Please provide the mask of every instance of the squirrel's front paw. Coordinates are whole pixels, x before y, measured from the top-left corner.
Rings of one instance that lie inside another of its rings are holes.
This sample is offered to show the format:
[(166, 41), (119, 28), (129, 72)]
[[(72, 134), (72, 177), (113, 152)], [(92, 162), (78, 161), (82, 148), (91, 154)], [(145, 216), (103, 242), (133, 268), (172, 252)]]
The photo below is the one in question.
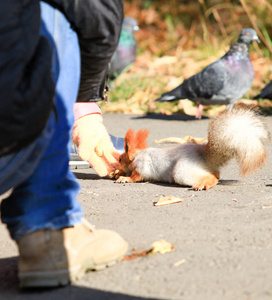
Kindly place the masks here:
[(115, 181), (118, 183), (124, 183), (131, 182), (131, 181), (130, 177), (122, 176), (121, 176)]

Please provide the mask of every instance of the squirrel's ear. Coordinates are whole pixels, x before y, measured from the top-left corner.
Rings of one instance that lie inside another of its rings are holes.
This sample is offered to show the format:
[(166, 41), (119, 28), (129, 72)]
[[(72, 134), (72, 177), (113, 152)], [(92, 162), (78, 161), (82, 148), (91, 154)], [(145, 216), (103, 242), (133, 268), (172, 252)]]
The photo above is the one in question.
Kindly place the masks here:
[(130, 128), (126, 133), (124, 141), (124, 145), (125, 151), (127, 154), (129, 150), (129, 147), (132, 143), (133, 145), (134, 137), (134, 130)]
[(135, 155), (135, 151), (131, 151), (131, 149), (128, 153), (128, 158), (131, 162), (132, 161)]
[(134, 156), (135, 152), (135, 147), (134, 142), (135, 144), (134, 137), (134, 131), (133, 129), (129, 129), (126, 134), (125, 137), (124, 142), (124, 146), (125, 152), (128, 156), (129, 159), (132, 160)]
[(143, 128), (142, 130), (138, 130), (135, 137), (135, 148), (138, 150), (142, 150), (146, 148), (147, 148), (147, 142), (146, 142), (149, 132), (149, 131), (145, 129), (145, 131)]
[(128, 153), (129, 149), (129, 143), (125, 141), (124, 144), (125, 153)]

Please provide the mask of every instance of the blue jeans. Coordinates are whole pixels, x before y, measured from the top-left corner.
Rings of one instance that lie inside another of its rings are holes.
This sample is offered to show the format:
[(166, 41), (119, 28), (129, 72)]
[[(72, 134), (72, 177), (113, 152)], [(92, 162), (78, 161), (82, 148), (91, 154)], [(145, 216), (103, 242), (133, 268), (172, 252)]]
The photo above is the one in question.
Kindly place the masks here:
[(56, 84), (55, 104), (57, 112), (57, 118), (52, 114), (42, 135), (30, 145), (17, 153), (0, 158), (0, 195), (11, 187), (14, 187), (12, 194), (1, 202), (1, 214), (2, 222), (6, 224), (12, 238), (16, 240), (27, 234), (37, 230), (48, 228), (55, 229), (71, 226), (81, 221), (82, 215), (82, 208), (76, 199), (80, 189), (79, 183), (69, 168), (69, 161), (71, 134), (74, 121), (73, 106), (77, 96), (80, 77), (80, 53), (76, 33), (71, 29), (70, 25), (62, 14), (45, 3), (41, 3), (42, 15), (42, 24), (41, 33), (49, 39), (52, 47), (53, 57), (52, 74)]

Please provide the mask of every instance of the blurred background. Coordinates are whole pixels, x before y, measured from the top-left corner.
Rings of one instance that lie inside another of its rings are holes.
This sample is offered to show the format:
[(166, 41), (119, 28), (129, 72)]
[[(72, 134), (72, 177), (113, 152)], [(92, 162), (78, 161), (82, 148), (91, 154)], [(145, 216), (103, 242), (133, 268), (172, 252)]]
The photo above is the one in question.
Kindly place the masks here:
[[(260, 45), (255, 42), (250, 46), (250, 55), (255, 71), (255, 79), (251, 88), (241, 101), (260, 108), (264, 113), (272, 113), (272, 102), (266, 99), (252, 100), (254, 96), (258, 94), (264, 86), (272, 80), (272, 7), (271, 0), (238, 0), (232, 1), (207, 0), (124, 0), (124, 7), (125, 17), (133, 17), (137, 22), (140, 30), (132, 32), (137, 42), (137, 54), (134, 62), (112, 81), (109, 95), (110, 103), (102, 106), (102, 111), (107, 112), (115, 112), (139, 114), (153, 113), (172, 114), (188, 114), (194, 115), (196, 107), (191, 101), (180, 101), (169, 103), (156, 103), (152, 102), (163, 93), (172, 89), (181, 84), (183, 80), (193, 75), (223, 55), (229, 48), (230, 44), (235, 43), (241, 30), (246, 27), (251, 27), (255, 29), (261, 41)], [(218, 106), (209, 107), (205, 106), (203, 114), (208, 116), (215, 115), (225, 108)]]

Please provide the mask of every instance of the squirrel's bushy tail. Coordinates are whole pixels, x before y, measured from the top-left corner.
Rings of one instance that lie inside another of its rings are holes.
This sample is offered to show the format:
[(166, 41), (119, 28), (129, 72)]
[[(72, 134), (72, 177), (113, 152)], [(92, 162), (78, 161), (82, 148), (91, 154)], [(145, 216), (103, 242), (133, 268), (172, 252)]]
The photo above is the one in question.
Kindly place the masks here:
[(240, 172), (242, 176), (244, 176), (262, 166), (266, 159), (266, 152), (264, 143), (270, 139), (269, 133), (266, 128), (261, 118), (255, 110), (237, 106), (230, 111), (226, 111), (222, 113), (210, 123), (207, 150), (207, 161), (213, 166), (217, 166), (218, 168), (226, 163), (230, 158), (236, 158), (240, 165)]

